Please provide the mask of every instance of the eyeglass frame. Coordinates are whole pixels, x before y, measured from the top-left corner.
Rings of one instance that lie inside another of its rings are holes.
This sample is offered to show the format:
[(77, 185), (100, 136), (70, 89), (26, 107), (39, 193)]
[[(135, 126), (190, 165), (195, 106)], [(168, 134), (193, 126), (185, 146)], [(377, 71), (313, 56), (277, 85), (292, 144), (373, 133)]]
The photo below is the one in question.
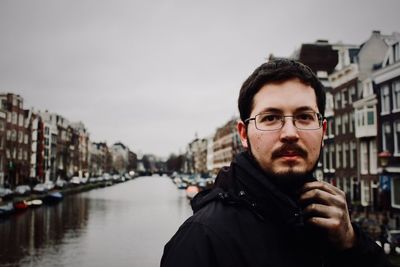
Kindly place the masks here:
[(290, 117), (292, 118), (292, 122), (294, 127), (298, 130), (305, 131), (317, 130), (321, 128), (323, 126), (323, 122), (326, 118), (321, 113), (313, 111), (308, 111), (303, 113), (314, 113), (317, 117), (319, 124), (319, 128), (307, 129), (298, 128), (295, 123), (296, 119), (294, 117), (298, 115), (286, 115), (276, 114), (270, 113), (281, 117), (281, 127), (276, 129), (271, 130), (259, 129), (257, 126), (256, 117), (262, 114), (265, 114), (270, 112), (260, 112), (253, 117), (247, 118), (244, 122), (247, 126), (251, 120), (254, 120), (255, 124), (255, 128), (260, 131), (268, 131), (268, 132), (281, 130), (284, 126), (286, 121), (285, 118)]

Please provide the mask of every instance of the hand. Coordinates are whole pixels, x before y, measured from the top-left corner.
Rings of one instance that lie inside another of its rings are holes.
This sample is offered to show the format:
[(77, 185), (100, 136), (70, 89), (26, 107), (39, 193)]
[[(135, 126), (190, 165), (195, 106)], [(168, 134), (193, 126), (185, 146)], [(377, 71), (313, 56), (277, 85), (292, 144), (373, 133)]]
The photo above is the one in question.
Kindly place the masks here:
[(355, 235), (353, 227), (352, 227), (346, 201), (345, 193), (331, 184), (324, 182), (317, 181), (306, 183), (301, 190), (299, 201), (304, 208), (303, 210), (307, 223), (320, 228), (324, 230), (331, 245), (340, 250), (353, 247), (355, 243)]

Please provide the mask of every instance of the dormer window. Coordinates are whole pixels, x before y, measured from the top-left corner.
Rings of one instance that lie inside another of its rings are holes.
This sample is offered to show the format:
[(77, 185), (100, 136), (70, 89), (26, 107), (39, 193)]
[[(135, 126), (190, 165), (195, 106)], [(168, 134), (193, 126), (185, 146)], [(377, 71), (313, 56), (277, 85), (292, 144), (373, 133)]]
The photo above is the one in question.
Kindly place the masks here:
[(393, 54), (394, 62), (396, 62), (400, 60), (400, 49), (399, 42), (395, 43), (392, 47), (393, 47)]

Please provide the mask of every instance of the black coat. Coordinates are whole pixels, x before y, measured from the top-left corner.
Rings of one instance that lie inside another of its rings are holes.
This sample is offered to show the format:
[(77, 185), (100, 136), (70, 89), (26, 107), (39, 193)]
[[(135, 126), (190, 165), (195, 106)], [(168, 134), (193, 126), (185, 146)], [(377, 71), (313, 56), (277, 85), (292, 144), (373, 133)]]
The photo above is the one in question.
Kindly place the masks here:
[(278, 267), (293, 266), (305, 266), (309, 267), (318, 266), (334, 267), (350, 266), (355, 267), (360, 266), (389, 266), (385, 256), (379, 247), (355, 226), (357, 238), (357, 245), (352, 249), (339, 252), (330, 247), (321, 234), (304, 224), (301, 210), (295, 201), (274, 186), (246, 153), (241, 153), (229, 167), (222, 169), (218, 175), (215, 186), (212, 190), (199, 193), (192, 201), (192, 206), (194, 213), (179, 229), (165, 247), (161, 263), (161, 267), (200, 266), (219, 266), (223, 267), (244, 266), (274, 266)]

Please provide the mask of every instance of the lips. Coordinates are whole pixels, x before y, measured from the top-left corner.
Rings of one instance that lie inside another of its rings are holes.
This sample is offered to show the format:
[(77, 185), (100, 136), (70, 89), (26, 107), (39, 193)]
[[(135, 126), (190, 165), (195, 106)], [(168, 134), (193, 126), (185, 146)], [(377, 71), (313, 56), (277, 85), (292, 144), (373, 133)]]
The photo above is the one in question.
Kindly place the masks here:
[(293, 157), (300, 156), (300, 154), (295, 152), (291, 152), (290, 151), (282, 153), (282, 155), (280, 156), (285, 157)]

